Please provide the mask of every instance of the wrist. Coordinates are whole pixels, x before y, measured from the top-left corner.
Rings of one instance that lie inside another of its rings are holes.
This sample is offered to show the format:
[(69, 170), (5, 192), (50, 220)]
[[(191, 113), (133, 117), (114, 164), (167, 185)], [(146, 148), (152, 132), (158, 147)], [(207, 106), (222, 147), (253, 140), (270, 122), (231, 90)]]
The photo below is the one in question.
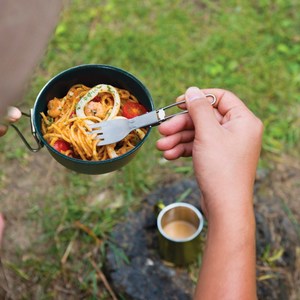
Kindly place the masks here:
[[(241, 222), (247, 218), (253, 215), (254, 210), (253, 203), (253, 186), (249, 185), (245, 187), (239, 186), (227, 190), (225, 189), (210, 190), (208, 193), (203, 192), (203, 202), (205, 209), (205, 214), (208, 221), (218, 222), (225, 222), (229, 220), (235, 220)], [(222, 192), (219, 191), (222, 190)]]
[(255, 218), (253, 206), (247, 208), (234, 210), (235, 209), (229, 209), (219, 214), (215, 213), (210, 215), (207, 219), (208, 223), (208, 227), (215, 232), (220, 232), (228, 234), (233, 234), (250, 233), (252, 234), (255, 230)]
[(222, 211), (215, 211), (209, 214), (207, 219), (208, 223), (208, 239), (212, 236), (216, 237), (217, 235), (222, 240), (225, 236), (227, 241), (236, 247), (242, 247), (246, 244), (250, 243), (255, 244), (255, 216), (253, 207), (252, 203), (246, 203), (248, 204), (240, 205), (237, 207), (233, 207), (229, 204), (226, 209)]

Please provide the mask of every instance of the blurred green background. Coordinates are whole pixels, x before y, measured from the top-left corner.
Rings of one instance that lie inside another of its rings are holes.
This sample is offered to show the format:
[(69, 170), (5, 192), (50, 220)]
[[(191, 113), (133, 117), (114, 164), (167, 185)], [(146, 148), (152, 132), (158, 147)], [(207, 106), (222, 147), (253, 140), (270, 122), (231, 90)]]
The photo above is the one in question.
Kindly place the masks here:
[[(76, 65), (89, 63), (113, 65), (124, 69), (136, 76), (148, 87), (156, 108), (171, 103), (190, 86), (215, 87), (231, 90), (243, 100), (264, 123), (265, 128), (260, 168), (270, 168), (284, 154), (299, 158), (300, 110), (299, 88), (300, 84), (300, 2), (295, 0), (230, 1), (162, 0), (127, 1), (117, 0), (98, 1), (94, 0), (70, 0), (62, 14), (61, 19), (48, 46), (47, 52), (35, 72), (25, 99), (18, 105), (25, 111), (32, 107), (36, 96), (45, 83), (60, 71)], [(191, 159), (181, 159), (175, 162), (166, 162), (155, 148), (158, 132), (154, 129), (150, 137), (132, 163), (120, 170), (109, 175), (93, 176), (77, 174), (58, 166), (44, 149), (38, 154), (28, 153), (21, 141), (16, 138), (16, 133), (12, 129), (1, 141), (0, 148), (1, 154), (0, 187), (9, 193), (15, 181), (22, 182), (22, 175), (31, 178), (25, 185), (28, 191), (22, 198), (22, 215), (19, 219), (32, 231), (31, 244), (23, 247), (14, 246), (10, 257), (5, 261), (5, 265), (11, 272), (11, 280), (18, 283), (22, 299), (30, 299), (34, 294), (34, 287), (39, 287), (40, 299), (55, 299), (59, 291), (55, 287), (61, 283), (87, 299), (109, 299), (107, 289), (99, 283), (98, 274), (91, 262), (91, 256), (101, 269), (106, 244), (109, 242), (109, 233), (117, 221), (124, 217), (129, 208), (137, 207), (144, 195), (154, 190), (159, 184), (192, 175)], [(4, 199), (8, 194), (2, 192), (1, 209), (18, 218), (17, 209), (4, 207)], [(30, 134), (27, 120), (22, 119), (18, 124), (26, 134)], [(15, 193), (22, 188), (21, 184), (15, 189)]]

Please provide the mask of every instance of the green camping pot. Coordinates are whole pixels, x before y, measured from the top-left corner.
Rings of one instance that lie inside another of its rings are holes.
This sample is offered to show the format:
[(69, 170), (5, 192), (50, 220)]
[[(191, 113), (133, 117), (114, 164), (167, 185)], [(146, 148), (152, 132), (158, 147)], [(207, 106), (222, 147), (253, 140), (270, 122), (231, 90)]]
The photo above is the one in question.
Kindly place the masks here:
[(90, 87), (100, 84), (108, 84), (122, 89), (126, 89), (138, 99), (140, 103), (144, 105), (148, 111), (154, 110), (152, 99), (150, 94), (146, 87), (134, 76), (126, 71), (116, 67), (107, 65), (88, 64), (73, 67), (60, 73), (47, 82), (38, 95), (31, 113), (27, 115), (31, 120), (32, 133), (38, 145), (37, 148), (32, 148), (21, 133), (14, 124), (11, 124), (17, 131), (26, 145), (31, 151), (36, 152), (45, 145), (55, 160), (67, 168), (80, 173), (91, 174), (101, 174), (111, 172), (121, 168), (132, 160), (150, 134), (151, 126), (148, 130), (144, 138), (137, 144), (135, 148), (120, 156), (115, 158), (102, 161), (86, 161), (66, 156), (59, 152), (49, 145), (43, 137), (41, 130), (41, 112), (46, 113), (48, 102), (55, 97), (60, 98), (64, 97), (72, 86), (76, 84), (83, 84)]

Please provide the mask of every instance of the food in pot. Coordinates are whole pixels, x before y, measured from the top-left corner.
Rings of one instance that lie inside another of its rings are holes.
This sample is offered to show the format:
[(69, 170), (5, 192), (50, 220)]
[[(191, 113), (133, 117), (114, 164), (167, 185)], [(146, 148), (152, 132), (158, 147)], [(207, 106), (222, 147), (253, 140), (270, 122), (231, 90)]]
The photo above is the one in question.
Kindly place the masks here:
[(145, 128), (135, 130), (120, 142), (104, 146), (97, 146), (98, 140), (94, 139), (96, 134), (88, 134), (91, 130), (88, 124), (119, 118), (132, 118), (147, 112), (146, 108), (127, 90), (117, 88), (110, 85), (100, 84), (92, 88), (86, 86), (82, 84), (76, 84), (70, 88), (66, 96), (62, 98), (55, 98), (49, 101), (47, 107), (48, 109), (46, 113), (42, 112), (42, 134), (46, 141), (56, 150), (67, 156), (84, 160), (88, 160), (95, 161), (111, 159), (124, 154), (134, 148), (139, 141), (143, 139), (147, 131)]

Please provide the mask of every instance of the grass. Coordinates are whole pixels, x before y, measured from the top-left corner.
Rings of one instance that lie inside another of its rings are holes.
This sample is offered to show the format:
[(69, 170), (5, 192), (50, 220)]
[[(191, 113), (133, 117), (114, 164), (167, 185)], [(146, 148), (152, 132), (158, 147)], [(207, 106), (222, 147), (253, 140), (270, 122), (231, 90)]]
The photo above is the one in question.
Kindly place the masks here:
[[(44, 84), (57, 73), (71, 66), (88, 63), (110, 64), (125, 69), (140, 79), (149, 88), (156, 108), (170, 103), (188, 87), (194, 85), (201, 87), (218, 87), (234, 91), (263, 120), (265, 127), (262, 158), (263, 164), (271, 165), (271, 156), (286, 153), (299, 154), (300, 126), (299, 122), (300, 104), (299, 94), (300, 72), (300, 17), (298, 13), (300, 4), (296, 0), (252, 1), (185, 1), (181, 0), (171, 1), (158, 0), (132, 1), (110, 0), (102, 1), (90, 0), (84, 1), (72, 0), (63, 13), (43, 60), (36, 70), (25, 100), (19, 104), (24, 110), (32, 107), (36, 96)], [(65, 286), (76, 291), (87, 299), (105, 299), (109, 297), (103, 285), (99, 285), (99, 275), (89, 260), (96, 257), (100, 269), (103, 262), (103, 253), (109, 233), (118, 219), (123, 217), (127, 210), (138, 205), (143, 195), (154, 189), (156, 184), (165, 180), (169, 174), (176, 172), (181, 176), (191, 176), (191, 159), (183, 160), (173, 163), (162, 163), (160, 153), (154, 148), (158, 133), (154, 128), (152, 135), (132, 163), (110, 176), (92, 177), (66, 171), (59, 174), (51, 189), (31, 192), (32, 206), (27, 212), (28, 219), (38, 224), (40, 233), (29, 252), (29, 259), (8, 263), (15, 272), (15, 276), (39, 286), (42, 299), (55, 299), (58, 288)], [(8, 160), (26, 163), (30, 155), (21, 143), (15, 141), (16, 134), (11, 130), (0, 145), (0, 150)], [(20, 126), (26, 134), (30, 135), (27, 121), (20, 121)], [(73, 248), (65, 263), (60, 262), (69, 247)], [(1, 170), (1, 186), (5, 185), (5, 171)], [(28, 300), (31, 296), (29, 287), (22, 297)], [(43, 204), (39, 199), (41, 192), (45, 194)]]
[(114, 65), (125, 69), (137, 76), (149, 89), (153, 97), (156, 107), (170, 103), (189, 86), (196, 85), (203, 87), (219, 87), (232, 90), (244, 100), (256, 114), (264, 120), (265, 127), (264, 150), (277, 153), (294, 147), (300, 136), (297, 120), (299, 112), (299, 98), (297, 94), (300, 78), (300, 48), (299, 43), (300, 37), (297, 30), (300, 20), (296, 12), (299, 5), (296, 1), (264, 1), (259, 4), (249, 1), (231, 1), (221, 4), (217, 2), (203, 1), (201, 5), (194, 2), (172, 1), (172, 4), (164, 1), (144, 1), (138, 5), (121, 1), (107, 1), (104, 6), (90, 0), (85, 2), (81, 1), (72, 1), (72, 5), (64, 13), (49, 47), (48, 52), (41, 65), (33, 84), (31, 99), (48, 79), (63, 69), (84, 63), (100, 63)]

